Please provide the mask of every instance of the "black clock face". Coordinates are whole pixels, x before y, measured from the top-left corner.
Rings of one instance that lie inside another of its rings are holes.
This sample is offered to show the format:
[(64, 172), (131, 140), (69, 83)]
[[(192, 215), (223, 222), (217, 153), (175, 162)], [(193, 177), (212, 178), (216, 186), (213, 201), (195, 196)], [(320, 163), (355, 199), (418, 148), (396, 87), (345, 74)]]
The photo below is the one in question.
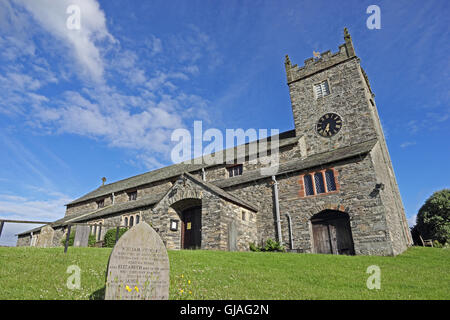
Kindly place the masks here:
[(320, 118), (317, 124), (317, 131), (321, 136), (326, 137), (331, 137), (338, 133), (342, 126), (342, 120), (339, 115), (332, 113), (328, 113), (326, 114)]

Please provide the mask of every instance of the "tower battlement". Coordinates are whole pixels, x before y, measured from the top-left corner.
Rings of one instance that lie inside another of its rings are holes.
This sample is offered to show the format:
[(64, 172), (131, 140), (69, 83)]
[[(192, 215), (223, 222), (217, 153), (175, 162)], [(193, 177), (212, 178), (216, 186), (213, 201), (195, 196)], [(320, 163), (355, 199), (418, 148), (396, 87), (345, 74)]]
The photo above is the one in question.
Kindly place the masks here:
[(329, 50), (324, 52), (320, 54), (320, 58), (316, 59), (312, 57), (305, 60), (304, 62), (304, 66), (300, 67), (296, 64), (292, 65), (288, 55), (286, 55), (285, 64), (288, 85), (290, 83), (304, 78), (342, 62), (351, 58), (356, 57), (355, 51), (353, 45), (352, 40), (347, 28), (344, 28), (344, 37), (345, 43), (339, 46), (339, 52), (333, 53)]

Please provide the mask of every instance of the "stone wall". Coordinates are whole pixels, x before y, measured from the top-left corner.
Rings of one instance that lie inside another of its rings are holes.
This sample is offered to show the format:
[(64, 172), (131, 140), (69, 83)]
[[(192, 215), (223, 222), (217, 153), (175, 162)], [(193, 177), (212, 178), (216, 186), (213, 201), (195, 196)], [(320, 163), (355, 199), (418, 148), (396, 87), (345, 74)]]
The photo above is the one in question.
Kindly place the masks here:
[(18, 236), (18, 239), (16, 245), (17, 247), (30, 246), (31, 238), (32, 237), (28, 234), (29, 235), (22, 235)]
[[(328, 167), (335, 169), (337, 178), (340, 185), (338, 192), (301, 198), (300, 192), (301, 188), (300, 178), (303, 174), (326, 168), (312, 168), (308, 171), (302, 171), (277, 177), (279, 192), (279, 199), (282, 235), (283, 243), (289, 248), (289, 239), (288, 224), (286, 216), (287, 211), (291, 216), (293, 233), (294, 248), (304, 252), (313, 252), (312, 239), (312, 230), (310, 219), (313, 215), (327, 209), (343, 211), (349, 214), (355, 250), (355, 254), (376, 255), (390, 255), (394, 254), (385, 216), (386, 210), (379, 196), (373, 194), (377, 179), (370, 155), (362, 158), (338, 162)], [(258, 242), (262, 243), (269, 238), (277, 239), (275, 219), (275, 212), (273, 202), (273, 188), (270, 184), (270, 178), (256, 183), (238, 186), (228, 189), (229, 192), (256, 205), (261, 209), (257, 212)]]
[(172, 189), (150, 212), (146, 212), (143, 216), (145, 221), (152, 224), (158, 231), (168, 249), (181, 249), (181, 235), (180, 224), (177, 231), (170, 230), (170, 219), (181, 221), (180, 213), (184, 210), (195, 205), (201, 204), (202, 209), (201, 226), (201, 249), (224, 250), (229, 250), (230, 245), (229, 240), (230, 233), (236, 235), (236, 244), (231, 247), (236, 250), (249, 250), (248, 246), (250, 242), (255, 242), (257, 238), (256, 218), (253, 212), (223, 199), (213, 192), (188, 179), (183, 182), (177, 182)]

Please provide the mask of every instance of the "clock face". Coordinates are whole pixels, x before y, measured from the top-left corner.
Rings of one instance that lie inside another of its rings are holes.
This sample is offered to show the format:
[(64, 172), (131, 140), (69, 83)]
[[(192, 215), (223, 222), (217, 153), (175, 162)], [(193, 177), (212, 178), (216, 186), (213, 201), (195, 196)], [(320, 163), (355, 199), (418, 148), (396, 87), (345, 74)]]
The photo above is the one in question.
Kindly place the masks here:
[(339, 115), (338, 115), (334, 113), (328, 113), (324, 115), (323, 115), (319, 120), (316, 127), (317, 131), (321, 136), (326, 137), (331, 137), (338, 133), (342, 126), (342, 120)]

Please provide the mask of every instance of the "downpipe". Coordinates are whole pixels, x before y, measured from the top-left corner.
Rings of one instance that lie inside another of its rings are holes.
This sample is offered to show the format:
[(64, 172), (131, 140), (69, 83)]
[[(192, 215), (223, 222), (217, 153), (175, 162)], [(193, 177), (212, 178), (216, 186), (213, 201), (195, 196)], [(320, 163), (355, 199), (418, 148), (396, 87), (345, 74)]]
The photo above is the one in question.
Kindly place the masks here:
[(273, 186), (275, 202), (276, 219), (277, 231), (277, 241), (281, 244), (282, 244), (281, 225), (280, 214), (279, 207), (278, 188), (278, 183), (276, 180), (275, 176), (272, 176)]

